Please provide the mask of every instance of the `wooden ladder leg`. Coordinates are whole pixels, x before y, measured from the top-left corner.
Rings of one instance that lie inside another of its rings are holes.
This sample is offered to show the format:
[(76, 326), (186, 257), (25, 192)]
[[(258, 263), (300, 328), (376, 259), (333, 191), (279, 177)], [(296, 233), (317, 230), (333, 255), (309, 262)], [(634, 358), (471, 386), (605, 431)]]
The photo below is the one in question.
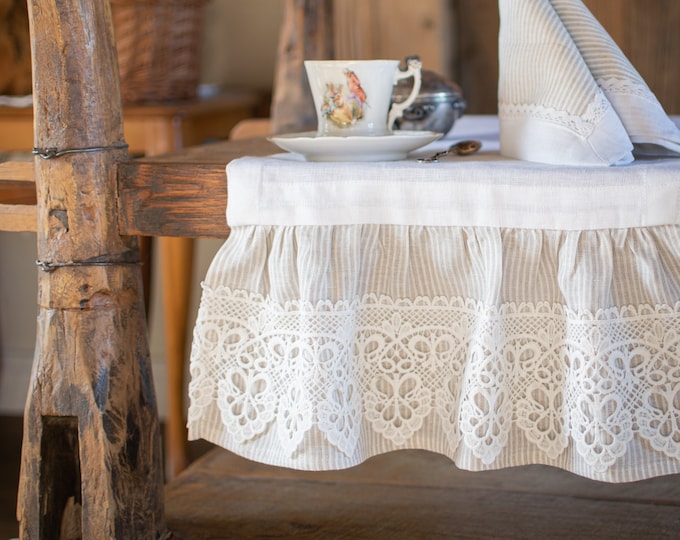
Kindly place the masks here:
[[(164, 529), (160, 469), (153, 462), (160, 463), (160, 437), (153, 404), (155, 400), (143, 319), (143, 302), (132, 305), (70, 308), (40, 307), (32, 384), (26, 410), (18, 515), (22, 538), (155, 538)], [(106, 271), (106, 291), (131, 290), (137, 279), (126, 267)], [(40, 281), (73, 281), (74, 277), (81, 283), (102, 282), (101, 269), (79, 269), (73, 277), (63, 268), (63, 276), (41, 276)]]
[(116, 165), (127, 158), (110, 5), (99, 0), (64, 2), (53, 0), (29, 0), (34, 77), (35, 146), (50, 159), (35, 158), (37, 206), (37, 254), (42, 266), (38, 274), (38, 320), (35, 357), (26, 408), (18, 506), (21, 539), (33, 540), (70, 537), (103, 540), (126, 539), (156, 539), (165, 534), (160, 434), (145, 320), (139, 250), (136, 237), (120, 236), (118, 224)]

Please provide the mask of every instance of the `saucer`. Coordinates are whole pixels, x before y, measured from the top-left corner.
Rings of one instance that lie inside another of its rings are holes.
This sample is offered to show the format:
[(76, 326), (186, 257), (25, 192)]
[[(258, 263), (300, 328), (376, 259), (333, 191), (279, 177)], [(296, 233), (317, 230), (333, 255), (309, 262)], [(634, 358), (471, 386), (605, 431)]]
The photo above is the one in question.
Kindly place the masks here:
[(317, 136), (316, 132), (306, 132), (286, 134), (269, 137), (269, 140), (285, 150), (303, 155), (307, 161), (356, 161), (360, 162), (379, 161), (392, 161), (405, 159), (410, 152), (437, 140), (442, 137), (443, 133), (428, 131), (401, 131), (397, 130), (388, 135), (382, 136), (351, 136), (347, 137), (325, 136)]

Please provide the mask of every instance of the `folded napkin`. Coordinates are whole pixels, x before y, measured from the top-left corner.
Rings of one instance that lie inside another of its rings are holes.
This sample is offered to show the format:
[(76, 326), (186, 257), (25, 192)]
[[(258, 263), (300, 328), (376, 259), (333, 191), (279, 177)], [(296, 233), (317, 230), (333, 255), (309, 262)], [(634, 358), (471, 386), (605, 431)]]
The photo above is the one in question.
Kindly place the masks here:
[(554, 164), (611, 165), (630, 163), (634, 158), (633, 154), (680, 155), (680, 130), (670, 119), (645, 82), (609, 35), (580, 0), (499, 0), (501, 23), (499, 37), (499, 85), (498, 89), (501, 153), (508, 157)]

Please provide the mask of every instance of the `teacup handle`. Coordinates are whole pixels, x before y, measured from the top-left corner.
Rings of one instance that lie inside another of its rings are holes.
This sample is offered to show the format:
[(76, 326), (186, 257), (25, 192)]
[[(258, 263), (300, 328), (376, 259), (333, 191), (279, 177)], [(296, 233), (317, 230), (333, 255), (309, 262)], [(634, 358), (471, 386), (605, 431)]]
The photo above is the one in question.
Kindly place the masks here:
[(394, 85), (403, 78), (413, 77), (413, 86), (410, 94), (403, 102), (397, 103), (393, 103), (390, 109), (388, 120), (388, 129), (392, 132), (394, 123), (397, 119), (401, 117), (406, 109), (410, 107), (417, 97), (421, 88), (421, 73), (422, 63), (419, 57), (409, 57), (406, 61), (406, 70), (402, 71), (398, 70), (394, 78)]

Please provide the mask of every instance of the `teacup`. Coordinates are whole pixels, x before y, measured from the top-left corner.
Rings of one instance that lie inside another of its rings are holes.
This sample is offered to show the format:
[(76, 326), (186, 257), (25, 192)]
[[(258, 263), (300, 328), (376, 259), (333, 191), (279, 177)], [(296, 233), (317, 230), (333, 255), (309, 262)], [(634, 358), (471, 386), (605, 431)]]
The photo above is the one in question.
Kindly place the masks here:
[[(414, 101), (418, 95), (421, 85), (421, 61), (416, 57), (409, 57), (404, 71), (399, 70), (399, 60), (356, 60), (304, 61), (318, 120), (317, 136), (382, 136), (391, 134), (394, 123)], [(399, 80), (413, 76), (413, 87), (408, 97), (403, 102), (391, 104), (393, 87)]]

